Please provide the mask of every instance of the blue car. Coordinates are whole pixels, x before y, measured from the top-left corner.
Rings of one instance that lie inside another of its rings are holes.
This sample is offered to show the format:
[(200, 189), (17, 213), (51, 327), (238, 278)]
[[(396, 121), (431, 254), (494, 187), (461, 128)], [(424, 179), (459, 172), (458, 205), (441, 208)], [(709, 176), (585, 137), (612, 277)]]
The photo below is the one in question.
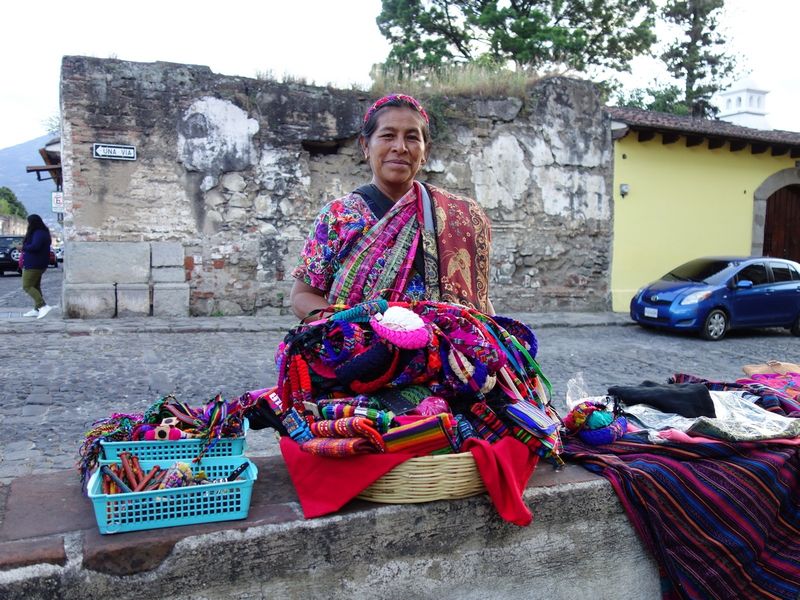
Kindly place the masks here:
[(683, 264), (638, 291), (631, 301), (630, 308), (631, 318), (641, 325), (679, 331), (696, 331), (705, 339), (714, 341), (722, 339), (730, 328), (783, 327), (790, 329), (793, 335), (800, 336), (800, 264), (788, 260), (766, 257), (703, 257)]

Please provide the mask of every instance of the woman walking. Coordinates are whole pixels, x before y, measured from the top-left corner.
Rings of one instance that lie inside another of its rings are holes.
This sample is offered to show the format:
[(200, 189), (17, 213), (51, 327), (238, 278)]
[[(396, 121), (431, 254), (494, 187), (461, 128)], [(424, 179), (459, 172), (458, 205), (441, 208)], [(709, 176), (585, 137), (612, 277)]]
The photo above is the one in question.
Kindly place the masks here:
[(35, 305), (33, 310), (27, 312), (23, 316), (42, 318), (50, 312), (53, 307), (46, 304), (43, 298), (40, 285), (42, 276), (49, 264), (49, 254), (51, 243), (51, 233), (39, 215), (31, 213), (28, 217), (28, 227), (23, 243), (23, 264), (22, 285), (23, 289), (34, 301)]

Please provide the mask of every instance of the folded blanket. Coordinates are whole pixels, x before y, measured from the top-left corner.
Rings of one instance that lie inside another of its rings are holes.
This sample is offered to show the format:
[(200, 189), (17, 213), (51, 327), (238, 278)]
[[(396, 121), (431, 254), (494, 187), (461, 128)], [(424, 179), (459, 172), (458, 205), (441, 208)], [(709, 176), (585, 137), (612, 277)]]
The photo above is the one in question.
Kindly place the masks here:
[(607, 478), (614, 488), (634, 528), (660, 566), (664, 599), (725, 598), (764, 598), (797, 599), (800, 594), (800, 447), (758, 442), (732, 443), (711, 441), (690, 443), (664, 442), (657, 444), (634, 440), (629, 437), (598, 449), (573, 439), (566, 442), (564, 456)]
[(616, 397), (627, 405), (646, 404), (663, 412), (677, 414), (689, 418), (704, 417), (716, 417), (714, 406), (708, 390), (704, 385), (697, 383), (686, 383), (660, 384), (650, 381), (644, 381), (640, 386), (613, 386), (607, 389), (609, 394)]

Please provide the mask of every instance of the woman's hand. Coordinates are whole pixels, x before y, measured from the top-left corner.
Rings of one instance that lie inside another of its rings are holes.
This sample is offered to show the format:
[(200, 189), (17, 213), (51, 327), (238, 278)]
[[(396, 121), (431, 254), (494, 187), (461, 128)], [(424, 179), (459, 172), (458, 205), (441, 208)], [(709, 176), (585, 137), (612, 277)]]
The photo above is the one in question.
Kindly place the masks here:
[(300, 320), (304, 320), (315, 310), (320, 311), (328, 307), (329, 303), (325, 297), (325, 291), (319, 289), (311, 286), (299, 280), (295, 280), (290, 293), (290, 300), (293, 312)]

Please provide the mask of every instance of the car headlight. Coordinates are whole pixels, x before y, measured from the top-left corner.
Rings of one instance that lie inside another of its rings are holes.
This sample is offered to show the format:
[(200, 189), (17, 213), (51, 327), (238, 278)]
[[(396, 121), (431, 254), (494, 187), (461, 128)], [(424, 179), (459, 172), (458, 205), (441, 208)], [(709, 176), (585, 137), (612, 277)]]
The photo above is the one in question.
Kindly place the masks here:
[(709, 290), (705, 290), (691, 293), (681, 300), (680, 305), (687, 305), (696, 304), (706, 299), (713, 293)]
[(646, 286), (642, 287), (636, 292), (636, 293), (634, 297), (635, 300), (640, 300), (642, 295), (646, 289)]

